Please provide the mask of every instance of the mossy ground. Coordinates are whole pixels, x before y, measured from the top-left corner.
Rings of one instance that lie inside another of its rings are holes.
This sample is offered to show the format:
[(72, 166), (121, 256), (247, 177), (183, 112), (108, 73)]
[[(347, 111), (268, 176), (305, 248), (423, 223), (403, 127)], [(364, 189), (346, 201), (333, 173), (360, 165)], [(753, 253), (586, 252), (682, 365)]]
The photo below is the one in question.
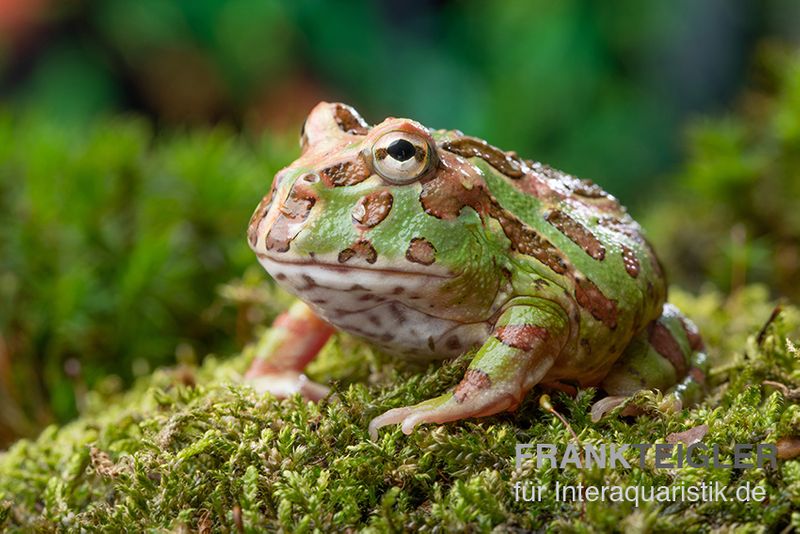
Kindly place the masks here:
[[(50, 427), (35, 441), (20, 441), (0, 457), (0, 530), (143, 530), (255, 531), (264, 529), (300, 532), (358, 529), (389, 531), (423, 528), (440, 530), (511, 531), (538, 529), (577, 531), (650, 530), (680, 532), (743, 527), (750, 531), (800, 529), (800, 459), (781, 460), (776, 468), (741, 470), (701, 468), (655, 470), (649, 453), (647, 469), (538, 469), (528, 463), (515, 472), (514, 455), (516, 443), (569, 443), (573, 438), (562, 422), (540, 408), (536, 391), (516, 413), (436, 427), (426, 425), (407, 437), (397, 429), (384, 429), (377, 444), (369, 440), (366, 429), (371, 418), (389, 408), (423, 400), (456, 383), (468, 362), (468, 357), (421, 371), (397, 365), (347, 336), (338, 336), (309, 371), (316, 379), (334, 382), (335, 398), (313, 404), (297, 398), (281, 401), (259, 395), (236, 379), (256, 350), (255, 344), (232, 358), (209, 357), (201, 367), (160, 370), (113, 402), (90, 396), (89, 413), (62, 428)], [(759, 334), (774, 308), (763, 290), (756, 286), (727, 299), (711, 291), (696, 297), (673, 291), (673, 300), (700, 324), (712, 357), (711, 392), (703, 404), (670, 416), (656, 412), (654, 394), (639, 399), (650, 412), (636, 418), (611, 418), (594, 425), (587, 416), (594, 391), (583, 391), (575, 398), (555, 394), (552, 402), (584, 444), (664, 442), (668, 434), (707, 424), (706, 444), (720, 444), (724, 460), (730, 460), (733, 443), (770, 443), (800, 433), (800, 404), (791, 390), (800, 387), (800, 361), (795, 347), (800, 319), (797, 308), (786, 306), (759, 338)], [(628, 504), (555, 502), (552, 492), (540, 502), (514, 502), (513, 483), (519, 479), (551, 487), (555, 484), (685, 485), (718, 481), (731, 490), (746, 482), (766, 487), (765, 503), (644, 503), (637, 509)], [(764, 379), (782, 383), (790, 390), (763, 384)]]

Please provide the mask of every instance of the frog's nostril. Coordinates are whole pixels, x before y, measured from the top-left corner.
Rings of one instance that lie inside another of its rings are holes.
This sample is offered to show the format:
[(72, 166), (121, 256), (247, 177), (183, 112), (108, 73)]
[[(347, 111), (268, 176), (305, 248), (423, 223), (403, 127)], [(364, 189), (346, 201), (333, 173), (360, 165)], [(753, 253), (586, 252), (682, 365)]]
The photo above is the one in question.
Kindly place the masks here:
[(370, 228), (375, 226), (384, 220), (388, 215), (392, 207), (393, 202), (393, 198), (390, 192), (386, 191), (379, 191), (363, 196), (352, 209), (351, 216), (357, 223)]
[(315, 173), (308, 173), (304, 175), (303, 175), (301, 179), (305, 182), (311, 184), (313, 184), (319, 182), (320, 178), (318, 177), (320, 176)]

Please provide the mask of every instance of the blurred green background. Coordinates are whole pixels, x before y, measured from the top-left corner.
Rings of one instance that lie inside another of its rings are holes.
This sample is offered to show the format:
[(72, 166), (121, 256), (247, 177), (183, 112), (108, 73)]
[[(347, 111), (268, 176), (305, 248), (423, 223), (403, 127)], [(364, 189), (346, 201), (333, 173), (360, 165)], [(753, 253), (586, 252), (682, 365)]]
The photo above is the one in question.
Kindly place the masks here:
[(800, 39), (800, 3), (793, 1), (655, 0), (602, 3), (585, 0), (344, 2), (254, 0), (106, 1), (4, 0), (0, 2), (0, 447), (49, 423), (75, 417), (88, 388), (111, 394), (159, 364), (192, 363), (208, 353), (227, 354), (238, 349), (264, 321), (270, 286), (245, 244), (244, 233), (250, 213), (267, 190), (273, 173), (298, 155), (297, 134), (307, 111), (319, 100), (342, 100), (355, 106), (372, 123), (390, 115), (413, 117), (434, 128), (455, 128), (601, 184), (628, 205), (655, 242), (673, 282), (694, 290), (706, 283), (732, 293), (752, 281), (768, 284), (775, 294), (797, 299), (800, 268), (800, 71), (793, 50)]

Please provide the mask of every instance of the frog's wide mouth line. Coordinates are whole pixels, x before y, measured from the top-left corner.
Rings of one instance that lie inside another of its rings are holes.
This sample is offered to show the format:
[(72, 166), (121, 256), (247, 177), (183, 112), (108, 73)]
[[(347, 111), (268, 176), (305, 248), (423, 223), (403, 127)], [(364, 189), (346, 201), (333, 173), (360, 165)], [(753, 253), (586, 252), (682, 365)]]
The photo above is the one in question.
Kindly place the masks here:
[(278, 267), (290, 268), (317, 269), (328, 271), (332, 271), (341, 274), (347, 274), (360, 272), (365, 274), (380, 275), (395, 277), (401, 277), (417, 279), (424, 278), (435, 280), (448, 280), (456, 277), (455, 273), (449, 275), (434, 273), (429, 271), (415, 270), (390, 269), (378, 267), (374, 268), (370, 267), (351, 265), (344, 265), (336, 263), (314, 260), (278, 260), (273, 256), (261, 253), (257, 253), (257, 258), (272, 275), (272, 271), (268, 268), (267, 263), (271, 263)]

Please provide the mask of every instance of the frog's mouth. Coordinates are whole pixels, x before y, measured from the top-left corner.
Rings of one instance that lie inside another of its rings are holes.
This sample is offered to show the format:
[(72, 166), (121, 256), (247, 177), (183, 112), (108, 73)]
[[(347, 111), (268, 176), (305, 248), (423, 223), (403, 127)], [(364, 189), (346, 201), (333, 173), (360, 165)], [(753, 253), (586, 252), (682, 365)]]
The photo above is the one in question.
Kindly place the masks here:
[(486, 319), (462, 316), (458, 309), (448, 306), (444, 297), (449, 291), (448, 286), (457, 275), (450, 273), (444, 275), (430, 270), (420, 271), (383, 268), (376, 266), (343, 265), (306, 259), (278, 259), (265, 254), (259, 254), (259, 262), (281, 286), (307, 303), (317, 315), (338, 328), (366, 339), (391, 353), (428, 357), (448, 357), (458, 355), (464, 348), (477, 344), (488, 335), (488, 323)]
[(393, 269), (376, 266), (346, 265), (314, 259), (299, 260), (277, 259), (274, 256), (260, 253), (258, 257), (260, 263), (277, 282), (293, 293), (305, 299), (305, 294), (315, 288), (322, 288), (335, 291), (367, 290), (376, 295), (395, 295), (406, 294), (423, 298), (427, 292), (455, 278), (455, 274), (447, 272), (435, 272), (430, 269), (421, 270), (411, 269)]

